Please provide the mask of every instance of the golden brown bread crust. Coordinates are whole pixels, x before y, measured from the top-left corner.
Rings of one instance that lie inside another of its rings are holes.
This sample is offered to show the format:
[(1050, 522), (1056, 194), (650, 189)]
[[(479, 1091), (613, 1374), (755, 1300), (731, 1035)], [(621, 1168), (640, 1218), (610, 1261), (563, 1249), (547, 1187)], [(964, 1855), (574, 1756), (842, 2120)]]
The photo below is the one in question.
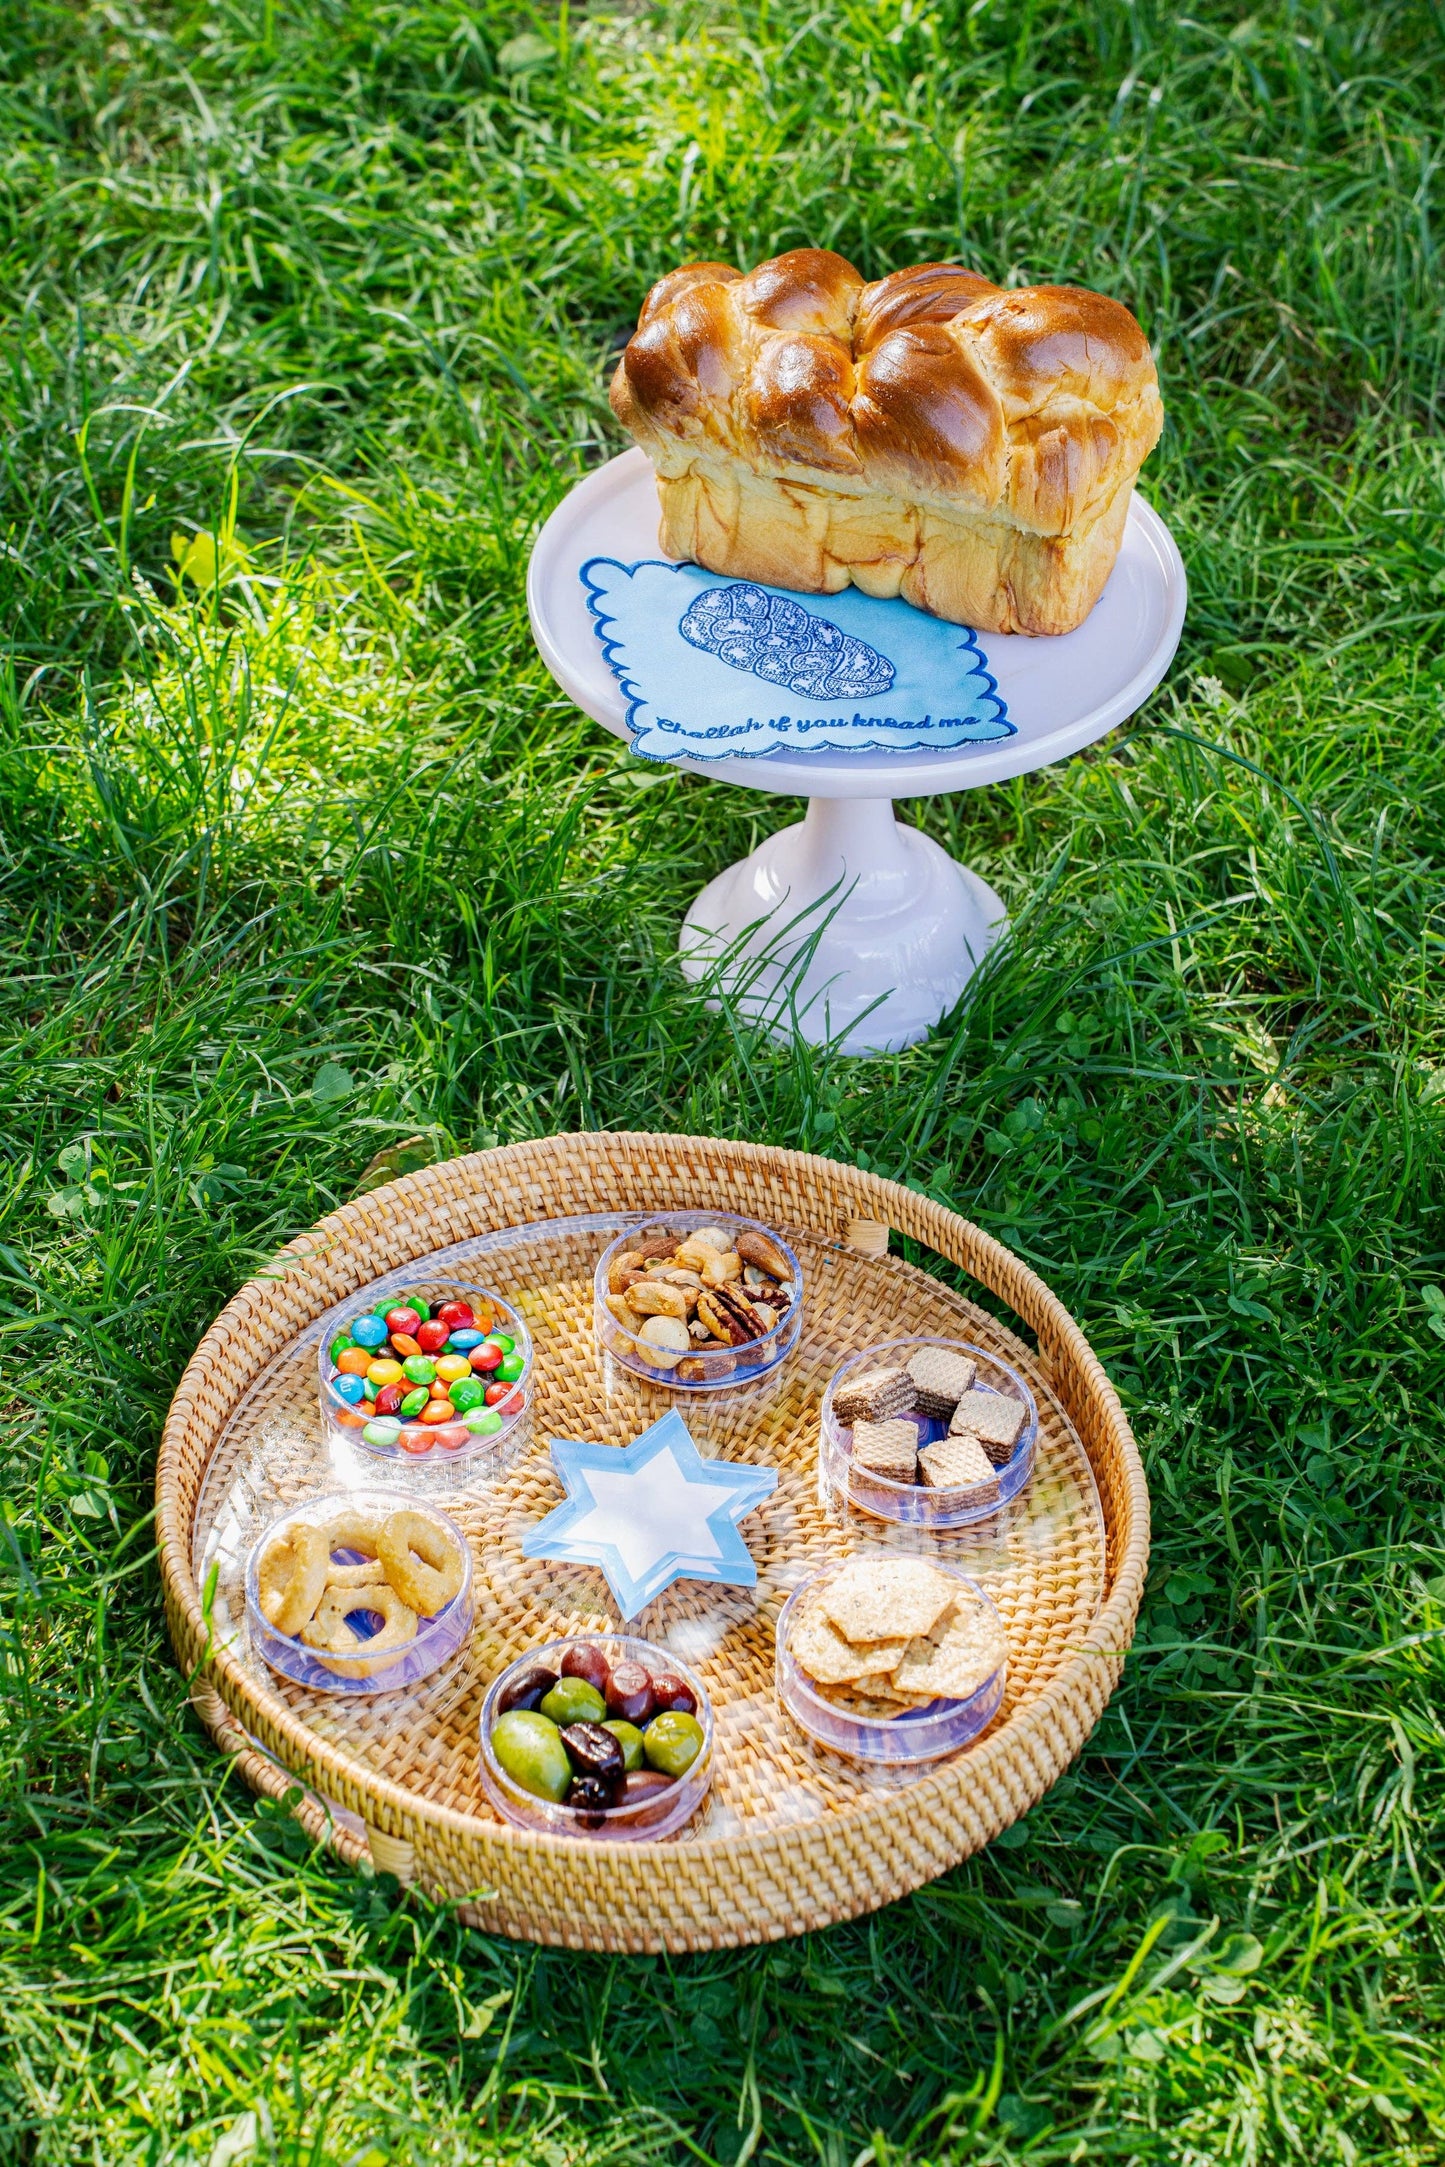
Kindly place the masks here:
[(1050, 285), (1008, 291), (957, 265), (917, 264), (870, 285), (836, 252), (795, 249), (744, 274), (723, 263), (686, 264), (653, 286), (610, 388), (615, 414), (651, 457), (659, 479), (662, 548), (724, 574), (825, 593), (853, 584), (874, 595), (899, 595), (938, 616), (992, 630), (1058, 633), (1073, 629), (1094, 605), (1117, 555), (1134, 480), (1163, 425), (1154, 361), (1139, 325), (1123, 305), (1083, 289)]

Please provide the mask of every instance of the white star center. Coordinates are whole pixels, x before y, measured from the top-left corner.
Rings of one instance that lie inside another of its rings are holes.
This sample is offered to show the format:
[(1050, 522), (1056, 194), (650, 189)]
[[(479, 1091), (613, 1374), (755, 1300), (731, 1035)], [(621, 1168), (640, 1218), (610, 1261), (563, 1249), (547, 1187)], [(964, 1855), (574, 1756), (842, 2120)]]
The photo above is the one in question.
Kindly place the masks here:
[(706, 1520), (726, 1496), (712, 1485), (690, 1481), (669, 1448), (657, 1453), (640, 1474), (612, 1473), (589, 1468), (585, 1477), (595, 1505), (573, 1525), (572, 1540), (614, 1545), (629, 1575), (639, 1580), (661, 1555), (674, 1552), (700, 1560), (720, 1560), (724, 1553)]

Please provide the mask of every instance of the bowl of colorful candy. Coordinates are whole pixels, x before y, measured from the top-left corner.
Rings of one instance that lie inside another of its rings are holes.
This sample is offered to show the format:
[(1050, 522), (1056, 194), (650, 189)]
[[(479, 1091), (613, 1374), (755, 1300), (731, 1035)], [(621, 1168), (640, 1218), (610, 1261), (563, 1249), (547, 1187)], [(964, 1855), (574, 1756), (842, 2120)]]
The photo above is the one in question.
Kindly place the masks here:
[(803, 1301), (802, 1271), (795, 1253), (777, 1234), (756, 1221), (725, 1212), (673, 1211), (625, 1230), (603, 1252), (594, 1275), (594, 1325), (599, 1346), (624, 1368), (652, 1383), (687, 1392), (710, 1391), (760, 1382), (783, 1363), (800, 1338)]
[(712, 1779), (714, 1730), (710, 1700), (695, 1674), (665, 1649), (626, 1635), (576, 1636), (545, 1645), (512, 1662), (491, 1684), (480, 1714), (482, 1786), (493, 1806), (515, 1825), (547, 1833), (607, 1840), (653, 1840), (671, 1835), (695, 1815)]
[(323, 1338), (319, 1353), (320, 1399), (324, 1418), (362, 1452), (380, 1461), (463, 1460), (483, 1453), (496, 1454), (525, 1411), (530, 1398), (533, 1362), (530, 1336), (516, 1311), (491, 1290), (448, 1279), (417, 1277), (408, 1288), (369, 1302), (364, 1293), (341, 1312), (341, 1322)]

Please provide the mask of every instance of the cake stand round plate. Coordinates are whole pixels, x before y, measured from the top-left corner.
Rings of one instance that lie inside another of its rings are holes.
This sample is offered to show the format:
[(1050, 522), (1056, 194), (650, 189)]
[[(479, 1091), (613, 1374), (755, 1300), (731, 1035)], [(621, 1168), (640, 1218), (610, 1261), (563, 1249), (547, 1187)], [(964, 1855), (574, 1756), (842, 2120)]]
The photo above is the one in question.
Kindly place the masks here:
[[(226, 1307), (185, 1372), (166, 1425), (157, 1480), (159, 1537), (168, 1621), (199, 1714), (254, 1788), (290, 1800), (304, 1824), (343, 1853), (457, 1901), (469, 1923), (541, 1942), (599, 1949), (688, 1949), (770, 1940), (862, 1913), (917, 1887), (975, 1850), (1028, 1809), (1079, 1751), (1120, 1674), (1148, 1564), (1148, 1502), (1137, 1452), (1114, 1393), (1069, 1315), (1018, 1259), (943, 1207), (878, 1178), (797, 1153), (705, 1139), (589, 1134), (509, 1147), (422, 1171), (345, 1207), (292, 1245)], [(607, 1241), (627, 1220), (689, 1207), (739, 1211), (776, 1227), (796, 1246), (806, 1283), (803, 1339), (785, 1367), (761, 1387), (688, 1400), (682, 1412), (702, 1452), (778, 1468), (778, 1489), (742, 1526), (758, 1570), (754, 1589), (679, 1582), (626, 1628), (671, 1648), (703, 1676), (717, 1719), (717, 1770), (707, 1807), (681, 1835), (655, 1844), (611, 1844), (526, 1833), (496, 1819), (480, 1786), (477, 1717), (487, 1683), (519, 1653), (569, 1633), (619, 1626), (600, 1572), (523, 1558), (521, 1536), (561, 1498), (546, 1445), (555, 1436), (629, 1442), (675, 1400), (605, 1364), (592, 1339), (592, 1267)], [(337, 1487), (316, 1405), (315, 1343), (362, 1286), (405, 1278), (421, 1263), (483, 1278), (526, 1314), (536, 1348), (536, 1397), (518, 1454), (496, 1479), (439, 1500), (473, 1547), (476, 1617), (470, 1642), (442, 1673), (395, 1693), (339, 1697), (310, 1691), (271, 1672), (249, 1642), (240, 1592), (249, 1545), (277, 1513)], [(774, 1690), (774, 1625), (791, 1589), (815, 1567), (861, 1548), (920, 1544), (895, 1527), (856, 1518), (819, 1488), (817, 1411), (831, 1372), (860, 1345), (918, 1332), (969, 1340), (1001, 1355), (1026, 1375), (1040, 1407), (1037, 1461), (1028, 1491), (994, 1519), (931, 1544), (979, 1580), (1000, 1608), (1010, 1639), (1006, 1701), (983, 1737), (954, 1759), (905, 1772), (867, 1770), (812, 1744), (781, 1708)], [(934, 1267), (865, 1252), (860, 1223), (893, 1225)], [(1037, 1353), (952, 1282), (998, 1295), (1037, 1338)]]
[[(895, 822), (892, 799), (947, 793), (1012, 778), (1075, 753), (1130, 716), (1163, 678), (1178, 646), (1188, 596), (1183, 562), (1166, 525), (1135, 491), (1117, 563), (1097, 605), (1077, 631), (1056, 639), (981, 633), (980, 645), (1017, 734), (1005, 740), (935, 751), (778, 753), (668, 763), (716, 781), (809, 799), (805, 821), (780, 831), (702, 890), (686, 915), (680, 945), (686, 974), (727, 995), (755, 1021), (853, 1052), (892, 1050), (924, 1036), (958, 999), (971, 974), (1007, 922), (996, 892), (920, 832)], [(627, 702), (606, 661), (579, 572), (590, 559), (607, 556), (628, 564), (659, 556), (657, 487), (646, 454), (634, 447), (590, 474), (570, 492), (541, 529), (528, 570), (528, 602), (534, 636), (547, 667), (577, 706), (617, 736), (627, 739)]]

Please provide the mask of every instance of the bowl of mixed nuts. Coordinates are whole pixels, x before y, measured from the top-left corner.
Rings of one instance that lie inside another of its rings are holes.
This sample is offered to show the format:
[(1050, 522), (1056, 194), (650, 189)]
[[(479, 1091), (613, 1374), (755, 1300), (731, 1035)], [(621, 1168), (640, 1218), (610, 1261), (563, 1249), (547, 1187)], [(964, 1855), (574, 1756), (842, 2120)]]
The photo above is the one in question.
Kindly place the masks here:
[(778, 1235), (756, 1221), (728, 1213), (670, 1212), (631, 1227), (614, 1239), (597, 1263), (594, 1285), (594, 1319), (598, 1345), (633, 1375), (684, 1391), (713, 1390), (757, 1382), (777, 1368), (796, 1345), (802, 1321), (803, 1282), (796, 1255)]

